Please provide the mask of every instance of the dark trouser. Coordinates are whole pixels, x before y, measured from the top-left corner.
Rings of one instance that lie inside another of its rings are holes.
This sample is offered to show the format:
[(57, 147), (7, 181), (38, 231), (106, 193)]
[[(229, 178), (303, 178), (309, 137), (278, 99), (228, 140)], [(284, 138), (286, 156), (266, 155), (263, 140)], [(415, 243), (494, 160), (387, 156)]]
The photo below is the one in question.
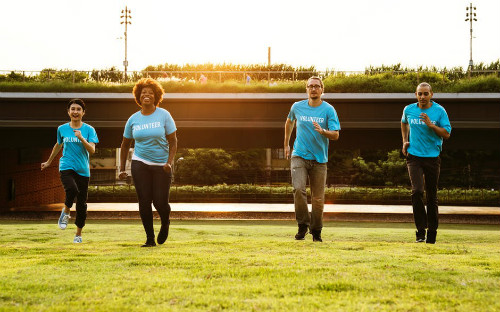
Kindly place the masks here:
[[(299, 225), (307, 225), (311, 231), (321, 231), (323, 226), (324, 192), (326, 181), (327, 167), (326, 163), (319, 163), (313, 160), (308, 160), (295, 156), (291, 160), (291, 173), (293, 189), (295, 210), (296, 220)], [(312, 211), (310, 215), (308, 210), (307, 201), (306, 185), (309, 178), (311, 192), (312, 204)]]
[(65, 203), (66, 207), (71, 208), (73, 204), (76, 196), (76, 216), (75, 225), (80, 228), (84, 228), (87, 215), (87, 207), (86, 200), (87, 202), (88, 191), (89, 177), (85, 177), (78, 174), (72, 170), (64, 170), (60, 172), (60, 177), (66, 194)]
[(131, 169), (139, 204), (139, 210), (141, 218), (146, 234), (148, 241), (154, 242), (155, 237), (153, 225), (153, 215), (151, 203), (153, 203), (160, 216), (162, 225), (168, 224), (171, 209), (169, 203), (169, 192), (172, 178), (171, 174), (166, 173), (163, 169), (163, 166), (154, 166), (148, 165), (136, 160), (132, 160)]
[[(440, 165), (441, 161), (439, 157), (418, 157), (409, 154), (407, 158), (407, 166), (412, 186), (412, 190), (411, 194), (413, 210), (414, 220), (418, 233), (425, 233), (425, 229), (432, 231), (436, 231), (438, 227), (438, 207), (437, 190), (440, 171)], [(427, 203), (427, 212), (424, 203), (424, 186), (425, 188)]]

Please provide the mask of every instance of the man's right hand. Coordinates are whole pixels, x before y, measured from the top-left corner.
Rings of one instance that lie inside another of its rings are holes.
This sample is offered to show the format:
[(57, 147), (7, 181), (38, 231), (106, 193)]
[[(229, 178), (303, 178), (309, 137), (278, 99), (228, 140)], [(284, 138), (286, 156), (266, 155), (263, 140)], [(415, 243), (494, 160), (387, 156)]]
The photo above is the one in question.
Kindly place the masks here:
[(402, 152), (404, 156), (407, 156), (408, 154), (407, 150), (410, 144), (409, 142), (405, 142), (403, 143)]
[(126, 180), (128, 176), (127, 172), (123, 171), (122, 170), (119, 174), (119, 179), (122, 180)]

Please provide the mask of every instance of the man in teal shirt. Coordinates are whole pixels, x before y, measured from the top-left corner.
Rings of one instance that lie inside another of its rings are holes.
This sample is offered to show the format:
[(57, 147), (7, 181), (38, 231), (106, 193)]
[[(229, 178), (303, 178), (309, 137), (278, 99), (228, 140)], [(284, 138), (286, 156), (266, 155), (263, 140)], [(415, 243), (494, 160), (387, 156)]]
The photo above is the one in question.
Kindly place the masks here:
[[(296, 219), (298, 224), (298, 232), (295, 236), (295, 240), (303, 240), (309, 229), (313, 237), (313, 241), (322, 242), (321, 234), (323, 223), (324, 191), (326, 181), (329, 140), (337, 140), (339, 137), (340, 123), (334, 107), (321, 99), (324, 89), (322, 80), (318, 77), (311, 77), (307, 82), (306, 90), (308, 94), (308, 99), (294, 103), (292, 106), (285, 125), (284, 149), (286, 158), (291, 158), (291, 172)], [(308, 210), (306, 187), (308, 178), (310, 183), (312, 203), (311, 215)], [(289, 141), (295, 124), (297, 126), (296, 137), (293, 147), (293, 152), (290, 151)]]
[[(407, 158), (407, 165), (412, 187), (411, 195), (414, 219), (417, 230), (416, 235), (416, 242), (424, 242), (432, 244), (436, 242), (438, 223), (438, 209), (437, 190), (440, 171), (440, 155), (442, 148), (443, 139), (449, 139), (451, 131), (451, 125), (445, 109), (437, 103), (431, 100), (433, 94), (431, 86), (424, 82), (419, 84), (415, 92), (418, 102), (408, 105), (404, 109), (401, 121), (401, 128), (403, 144), (402, 151)], [(424, 187), (426, 192), (427, 202), (427, 211), (424, 204)]]

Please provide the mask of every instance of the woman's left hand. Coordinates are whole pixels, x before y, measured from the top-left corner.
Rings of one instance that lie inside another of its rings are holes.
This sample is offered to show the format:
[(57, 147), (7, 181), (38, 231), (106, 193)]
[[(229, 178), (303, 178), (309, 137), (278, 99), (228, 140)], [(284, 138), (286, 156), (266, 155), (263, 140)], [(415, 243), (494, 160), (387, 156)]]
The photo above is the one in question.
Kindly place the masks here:
[(167, 163), (166, 163), (163, 168), (163, 170), (167, 173), (172, 173), (172, 168), (171, 164)]

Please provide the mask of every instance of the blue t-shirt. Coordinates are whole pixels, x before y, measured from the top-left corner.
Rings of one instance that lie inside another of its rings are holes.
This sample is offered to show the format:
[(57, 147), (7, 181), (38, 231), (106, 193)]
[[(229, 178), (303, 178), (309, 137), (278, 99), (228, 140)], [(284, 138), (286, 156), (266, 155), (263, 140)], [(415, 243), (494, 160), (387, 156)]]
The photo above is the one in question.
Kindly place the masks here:
[(133, 114), (126, 123), (123, 136), (126, 138), (135, 140), (134, 155), (140, 159), (155, 164), (164, 164), (167, 162), (169, 154), (169, 145), (166, 136), (171, 134), (177, 130), (175, 123), (170, 113), (163, 108), (157, 107), (155, 111), (151, 114), (146, 116), (139, 111)]
[(328, 153), (329, 139), (317, 132), (314, 127), (313, 121), (317, 122), (322, 128), (332, 131), (340, 130), (340, 123), (336, 112), (332, 105), (324, 101), (318, 107), (310, 107), (307, 100), (303, 100), (293, 104), (288, 117), (292, 121), (296, 120), (297, 129), (295, 143), (294, 141), (292, 156), (298, 156), (310, 160), (315, 160), (320, 163), (324, 163), (328, 162)]
[(407, 150), (409, 154), (420, 157), (438, 157), (442, 149), (443, 138), (439, 136), (420, 119), (420, 113), (426, 113), (433, 124), (444, 129), (451, 134), (451, 125), (446, 111), (442, 106), (431, 100), (432, 105), (430, 108), (422, 109), (415, 103), (408, 105), (404, 108), (401, 122), (409, 125), (410, 130), (409, 135), (409, 142), (410, 144)]
[(74, 133), (74, 130), (79, 130), (87, 142), (92, 143), (98, 143), (99, 141), (95, 129), (91, 126), (83, 122), (81, 127), (77, 129), (72, 129), (69, 122), (58, 127), (57, 132), (57, 144), (63, 144), (63, 155), (60, 159), (59, 164), (59, 171), (68, 170), (73, 170), (78, 174), (85, 177), (90, 177), (89, 160), (89, 154), (83, 145), (83, 143), (78, 139)]

